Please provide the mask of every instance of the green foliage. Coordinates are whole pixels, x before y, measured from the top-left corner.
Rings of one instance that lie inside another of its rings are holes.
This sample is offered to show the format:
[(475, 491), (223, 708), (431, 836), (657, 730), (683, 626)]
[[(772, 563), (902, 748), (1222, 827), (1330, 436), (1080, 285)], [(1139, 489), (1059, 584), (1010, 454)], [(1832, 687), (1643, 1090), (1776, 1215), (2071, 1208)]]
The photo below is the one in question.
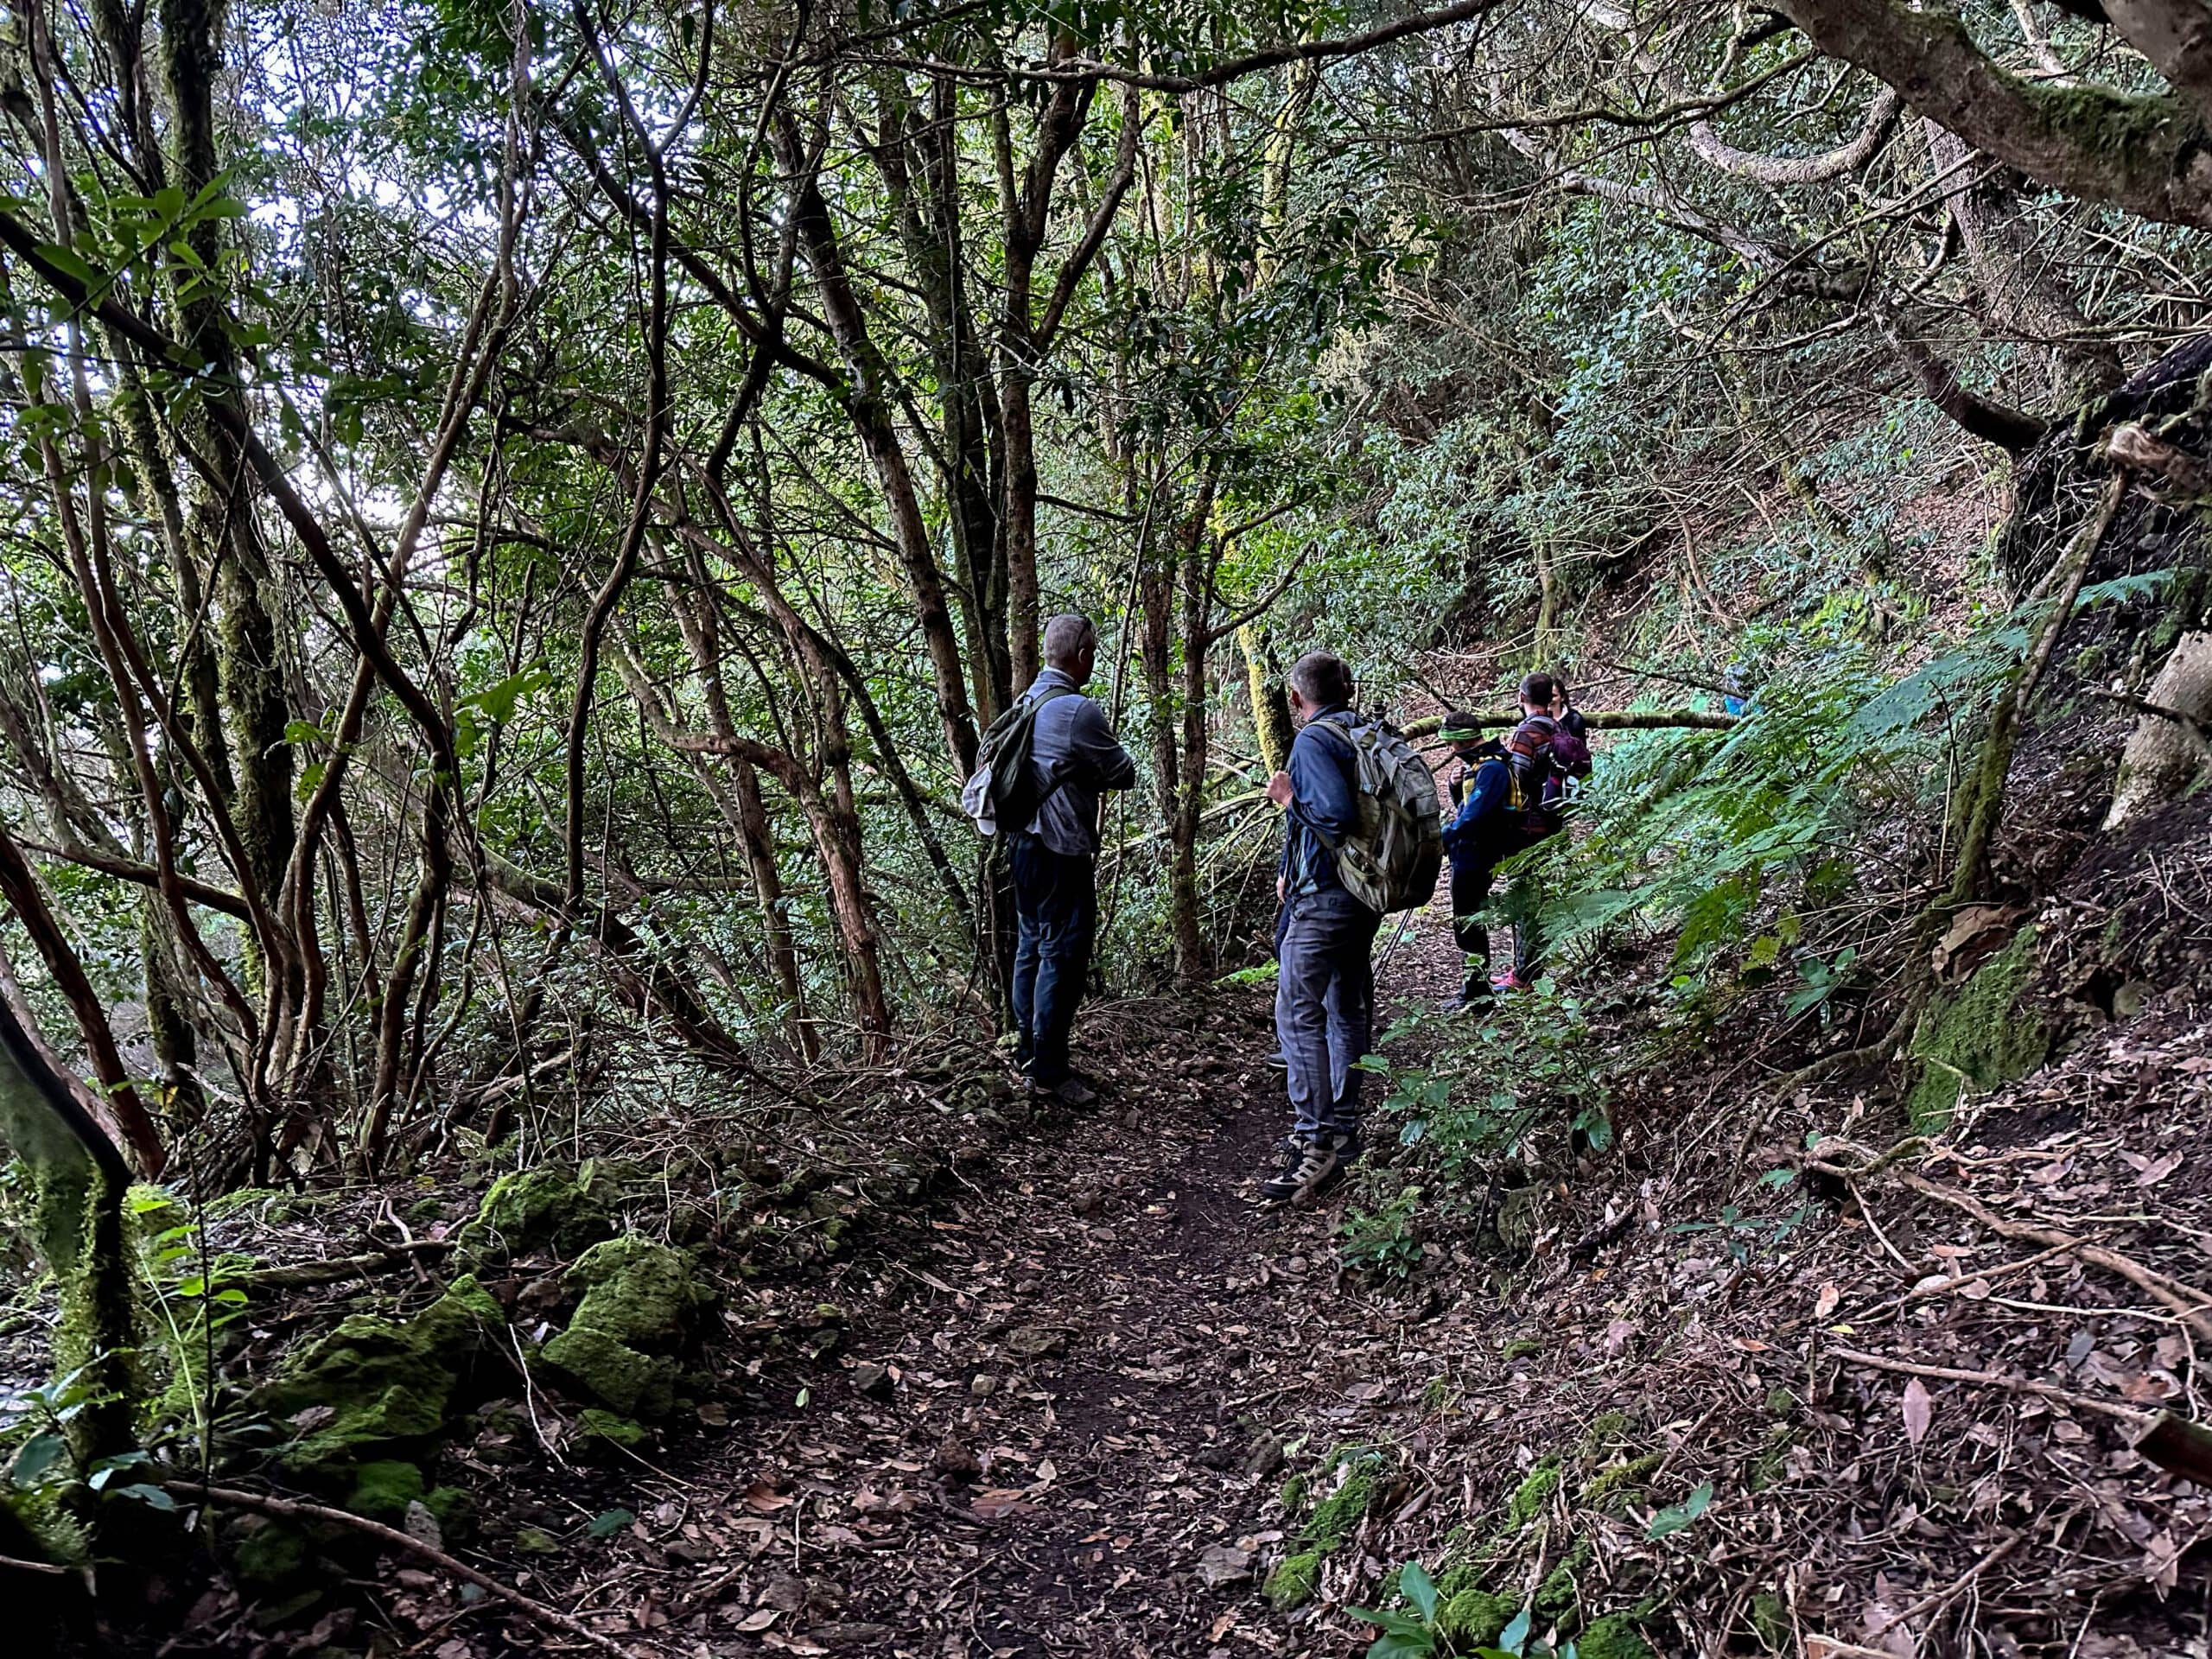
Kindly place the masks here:
[(1422, 1198), (1422, 1188), (1408, 1185), (1388, 1203), (1373, 1211), (1351, 1209), (1338, 1224), (1339, 1252), (1346, 1265), (1383, 1280), (1404, 1280), (1420, 1265), (1422, 1251), (1415, 1216)]
[(1666, 1537), (1688, 1527), (1703, 1515), (1712, 1501), (1714, 1489), (1711, 1482), (1699, 1485), (1680, 1503), (1669, 1506), (1655, 1515), (1646, 1528), (1646, 1535), (1652, 1540)]
[(1713, 1234), (1733, 1262), (1746, 1264), (1756, 1253), (1777, 1248), (1789, 1236), (1816, 1213), (1819, 1206), (1808, 1198), (1782, 1216), (1747, 1216), (1736, 1204), (1725, 1205), (1715, 1221), (1683, 1221), (1671, 1224), (1670, 1231), (1681, 1235)]

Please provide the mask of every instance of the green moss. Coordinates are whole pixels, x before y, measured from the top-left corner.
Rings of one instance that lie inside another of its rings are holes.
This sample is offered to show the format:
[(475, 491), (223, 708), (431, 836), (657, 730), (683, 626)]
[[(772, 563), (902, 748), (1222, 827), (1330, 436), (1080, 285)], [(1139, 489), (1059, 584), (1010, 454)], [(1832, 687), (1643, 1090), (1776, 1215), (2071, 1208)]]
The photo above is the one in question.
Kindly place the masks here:
[(1541, 1339), (1533, 1336), (1525, 1336), (1510, 1339), (1501, 1350), (1501, 1357), (1508, 1362), (1539, 1353), (1543, 1346)]
[(577, 1414), (576, 1426), (581, 1434), (602, 1445), (626, 1451), (637, 1451), (649, 1438), (647, 1430), (636, 1421), (598, 1408), (587, 1408)]
[(2051, 1039), (2048, 1027), (2018, 1006), (2037, 965), (2037, 931), (2032, 926), (2023, 926), (2005, 949), (1985, 962), (1954, 992), (1933, 998), (1914, 1036), (1910, 1052), (1924, 1068), (1908, 1101), (1909, 1116), (1916, 1129), (1939, 1128), (1947, 1122), (1967, 1089), (1986, 1090), (2027, 1074), (2048, 1058)]
[(1632, 1615), (1612, 1614), (1592, 1622), (1576, 1638), (1577, 1659), (1658, 1659), (1656, 1652), (1637, 1630)]
[(380, 1459), (361, 1464), (355, 1471), (353, 1490), (344, 1506), (353, 1513), (397, 1525), (404, 1520), (409, 1503), (424, 1499), (426, 1489), (422, 1470), (413, 1463), (391, 1459)]
[(1550, 1571), (1537, 1587), (1532, 1604), (1538, 1628), (1567, 1622), (1579, 1606), (1579, 1592), (1574, 1569), (1563, 1561)]
[(282, 1453), (286, 1465), (299, 1473), (325, 1466), (337, 1471), (382, 1460), (436, 1437), (446, 1426), (454, 1395), (483, 1346), (488, 1332), (504, 1324), (503, 1312), (472, 1276), (463, 1276), (428, 1308), (404, 1323), (373, 1315), (353, 1315), (300, 1353), (259, 1395), (261, 1408), (280, 1421), (301, 1417), (302, 1435)]
[(1279, 1492), (1279, 1500), (1286, 1514), (1295, 1515), (1304, 1507), (1308, 1492), (1308, 1484), (1305, 1476), (1294, 1473), (1284, 1480)]
[(1747, 1486), (1752, 1491), (1763, 1491), (1782, 1483), (1787, 1477), (1786, 1456), (1783, 1446), (1773, 1446), (1764, 1451), (1747, 1465), (1745, 1479)]
[(546, 1343), (541, 1355), (597, 1400), (619, 1414), (651, 1419), (666, 1416), (675, 1407), (676, 1356), (688, 1338), (692, 1316), (706, 1299), (691, 1278), (689, 1256), (669, 1246), (631, 1235), (595, 1244), (570, 1268), (568, 1280), (585, 1291), (568, 1328)]
[(1363, 1469), (1352, 1473), (1338, 1491), (1317, 1503), (1302, 1534), (1305, 1541), (1325, 1554), (1341, 1547), (1363, 1519), (1376, 1494), (1372, 1472)]
[(618, 1183), (605, 1166), (588, 1160), (575, 1168), (552, 1164), (502, 1174), (487, 1190), (475, 1217), (461, 1229), (457, 1243), (463, 1259), (473, 1262), (492, 1261), (549, 1244), (564, 1252), (581, 1250), (612, 1230), (619, 1196)]
[(1624, 1440), (1633, 1423), (1628, 1413), (1618, 1410), (1608, 1410), (1593, 1418), (1586, 1428), (1579, 1447), (1579, 1455), (1585, 1459), (1593, 1459), (1605, 1455)]
[(1598, 1471), (1582, 1488), (1580, 1500), (1586, 1504), (1603, 1507), (1609, 1499), (1624, 1497), (1637, 1491), (1663, 1461), (1663, 1453), (1652, 1453), (1608, 1466)]
[(1432, 1379), (1425, 1385), (1421, 1398), (1423, 1410), (1433, 1412), (1440, 1410), (1451, 1398), (1451, 1388), (1446, 1377), (1439, 1376)]
[(1764, 1648), (1770, 1652), (1784, 1653), (1790, 1649), (1793, 1632), (1786, 1605), (1779, 1597), (1769, 1592), (1761, 1592), (1752, 1597), (1749, 1610), (1750, 1621)]
[(513, 1548), (518, 1553), (525, 1554), (550, 1554), (557, 1553), (561, 1547), (557, 1540), (541, 1529), (525, 1528), (518, 1531), (513, 1540)]
[(1770, 1390), (1765, 1398), (1765, 1408), (1770, 1414), (1785, 1420), (1794, 1413), (1797, 1403), (1792, 1391), (1786, 1388), (1777, 1387)]
[(1471, 1588), (1460, 1591), (1444, 1600), (1438, 1611), (1437, 1631), (1461, 1651), (1494, 1644), (1519, 1611), (1519, 1605), (1510, 1598)]
[(1525, 1526), (1558, 1489), (1560, 1480), (1560, 1467), (1556, 1455), (1543, 1459), (1522, 1480), (1508, 1499), (1507, 1516), (1510, 1524), (1516, 1529)]
[(262, 1523), (239, 1536), (232, 1551), (232, 1564), (238, 1578), (250, 1586), (281, 1586), (301, 1577), (311, 1568), (316, 1551), (304, 1529), (292, 1523), (264, 1519)]
[(1270, 1605), (1279, 1611), (1288, 1611), (1305, 1604), (1313, 1595), (1321, 1560), (1321, 1552), (1309, 1548), (1284, 1559), (1269, 1574), (1263, 1586), (1263, 1593)]

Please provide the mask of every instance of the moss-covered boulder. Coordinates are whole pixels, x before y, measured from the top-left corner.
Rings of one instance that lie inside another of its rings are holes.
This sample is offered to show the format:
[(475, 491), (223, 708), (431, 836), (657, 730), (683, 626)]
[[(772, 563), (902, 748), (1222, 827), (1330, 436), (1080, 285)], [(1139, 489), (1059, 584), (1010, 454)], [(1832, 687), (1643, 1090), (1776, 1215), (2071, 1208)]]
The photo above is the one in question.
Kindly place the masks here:
[(362, 1465), (408, 1459), (442, 1434), (453, 1414), (454, 1396), (493, 1332), (505, 1324), (500, 1306), (470, 1276), (463, 1276), (428, 1307), (404, 1322), (374, 1315), (353, 1315), (296, 1356), (260, 1393), (258, 1404), (270, 1415), (299, 1431), (280, 1456), (296, 1473), (350, 1474)]
[(1942, 1128), (1967, 1090), (1986, 1090), (2025, 1075), (2049, 1058), (2053, 1036), (2048, 1025), (2021, 1003), (2037, 965), (2037, 931), (2032, 926), (2022, 927), (2005, 948), (1982, 963), (1957, 989), (1932, 998), (1912, 1040), (1910, 1054), (1923, 1071), (1907, 1103), (1912, 1123), (1923, 1131)]
[(550, 1246), (566, 1255), (580, 1251), (615, 1231), (621, 1188), (618, 1172), (594, 1159), (575, 1166), (553, 1164), (503, 1173), (487, 1189), (476, 1217), (462, 1228), (455, 1242), (462, 1261), (474, 1265), (499, 1261), (524, 1251)]
[(569, 1283), (583, 1294), (568, 1327), (544, 1344), (541, 1357), (589, 1395), (622, 1417), (663, 1418), (674, 1409), (678, 1356), (690, 1338), (694, 1316), (709, 1299), (695, 1282), (687, 1254), (667, 1245), (632, 1235), (602, 1242), (584, 1253), (569, 1271)]

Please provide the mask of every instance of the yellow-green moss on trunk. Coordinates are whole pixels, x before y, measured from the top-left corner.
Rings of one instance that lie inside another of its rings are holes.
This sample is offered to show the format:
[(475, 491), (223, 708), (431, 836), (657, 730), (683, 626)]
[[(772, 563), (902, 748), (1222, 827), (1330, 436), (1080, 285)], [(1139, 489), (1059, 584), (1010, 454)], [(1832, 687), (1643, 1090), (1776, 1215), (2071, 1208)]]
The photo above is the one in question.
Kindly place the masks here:
[(1923, 1065), (1922, 1075), (1907, 1103), (1911, 1122), (1920, 1129), (1941, 1128), (1955, 1109), (1967, 1088), (1986, 1090), (2025, 1075), (2048, 1058), (2052, 1039), (2048, 1026), (2018, 1005), (2037, 965), (2037, 931), (2024, 925), (2004, 950), (1984, 963), (1956, 991), (1933, 997), (1913, 1039), (1910, 1055)]

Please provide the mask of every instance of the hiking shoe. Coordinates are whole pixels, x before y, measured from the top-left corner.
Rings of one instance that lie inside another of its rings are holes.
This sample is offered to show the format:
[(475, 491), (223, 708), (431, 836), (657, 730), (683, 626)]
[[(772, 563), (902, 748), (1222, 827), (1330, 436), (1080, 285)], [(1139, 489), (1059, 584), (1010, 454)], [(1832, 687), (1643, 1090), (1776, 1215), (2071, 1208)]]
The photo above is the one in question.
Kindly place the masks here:
[(1359, 1129), (1335, 1132), (1331, 1139), (1340, 1170), (1346, 1169), (1359, 1160), (1365, 1149), (1363, 1135)]
[(1341, 1160), (1335, 1136), (1310, 1137), (1294, 1133), (1280, 1143), (1281, 1161), (1278, 1173), (1262, 1185), (1262, 1200), (1271, 1204), (1293, 1203), (1312, 1197), (1341, 1173)]
[(1028, 1090), (1034, 1098), (1080, 1110), (1095, 1104), (1099, 1098), (1097, 1091), (1077, 1076), (1071, 1074), (1056, 1083), (1046, 1084), (1032, 1077), (1027, 1080)]
[(1509, 970), (1506, 974), (1493, 977), (1491, 982), (1494, 993), (1522, 992), (1529, 989), (1529, 982), (1521, 978), (1517, 973)]

